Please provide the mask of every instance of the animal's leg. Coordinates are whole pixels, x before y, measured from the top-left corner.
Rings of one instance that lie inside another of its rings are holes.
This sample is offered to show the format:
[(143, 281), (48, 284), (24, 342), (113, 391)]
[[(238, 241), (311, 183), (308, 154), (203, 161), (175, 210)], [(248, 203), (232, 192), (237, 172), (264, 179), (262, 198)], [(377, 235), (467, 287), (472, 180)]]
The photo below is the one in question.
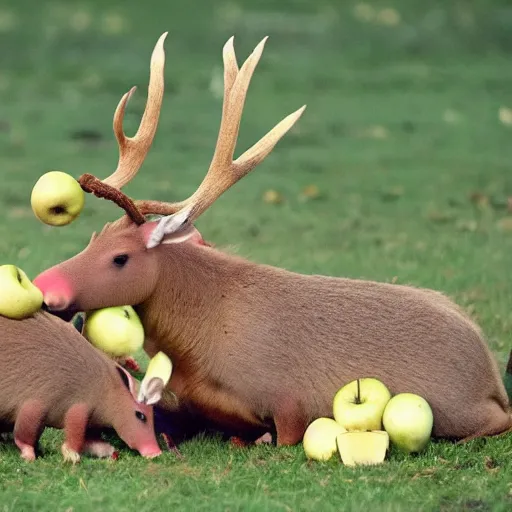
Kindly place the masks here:
[(274, 420), (277, 436), (277, 446), (292, 445), (299, 443), (302, 439), (308, 424), (308, 420), (299, 401), (288, 398), (279, 402), (274, 415)]
[(64, 428), (65, 440), (62, 445), (61, 450), (64, 460), (72, 462), (74, 464), (80, 461), (80, 454), (83, 450), (85, 442), (86, 430), (90, 412), (88, 408), (87, 404), (81, 403), (72, 406), (67, 412), (64, 419)]
[(34, 400), (29, 400), (23, 403), (17, 415), (14, 427), (14, 439), (15, 443), (21, 452), (21, 457), (28, 461), (33, 461), (36, 457), (35, 450), (44, 427), (44, 423), (46, 412), (40, 401)]

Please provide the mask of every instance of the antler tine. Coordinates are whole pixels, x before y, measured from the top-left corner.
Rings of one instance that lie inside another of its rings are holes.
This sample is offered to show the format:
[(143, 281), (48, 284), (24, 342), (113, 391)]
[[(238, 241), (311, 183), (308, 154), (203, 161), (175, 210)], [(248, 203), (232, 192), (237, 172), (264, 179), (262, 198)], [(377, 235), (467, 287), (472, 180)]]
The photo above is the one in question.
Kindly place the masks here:
[(258, 165), (269, 154), (280, 139), (284, 136), (300, 117), (306, 107), (305, 105), (285, 118), (255, 144), (234, 161), (233, 159), (242, 113), (249, 84), (256, 66), (262, 54), (267, 38), (266, 36), (257, 46), (245, 62), (232, 83), (236, 64), (232, 37), (225, 45), (223, 51), (225, 68), (224, 77), (224, 98), (222, 118), (215, 152), (207, 174), (194, 194), (187, 199), (178, 203), (161, 203), (154, 201), (141, 201), (135, 203), (143, 213), (156, 213), (170, 216), (163, 219), (160, 229), (156, 230), (150, 245), (154, 246), (163, 235), (180, 229), (181, 225), (196, 220), (221, 195)]
[(131, 138), (126, 136), (123, 129), (123, 122), (126, 105), (136, 88), (134, 87), (122, 97), (114, 114), (113, 128), (119, 147), (119, 158), (116, 170), (102, 182), (105, 184), (120, 189), (132, 180), (140, 168), (152, 144), (158, 124), (164, 90), (164, 76), (165, 54), (163, 45), (168, 32), (161, 35), (154, 48), (151, 58), (147, 103), (139, 127), (135, 135)]

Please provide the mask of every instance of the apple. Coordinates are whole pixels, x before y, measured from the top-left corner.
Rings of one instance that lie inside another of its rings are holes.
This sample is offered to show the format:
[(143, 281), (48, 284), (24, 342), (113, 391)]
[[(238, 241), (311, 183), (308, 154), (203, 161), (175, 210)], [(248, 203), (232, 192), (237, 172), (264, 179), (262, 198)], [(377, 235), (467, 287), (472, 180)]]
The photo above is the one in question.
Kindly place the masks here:
[(417, 453), (423, 450), (429, 442), (433, 426), (433, 412), (428, 402), (422, 397), (416, 394), (410, 393), (401, 393), (394, 396), (388, 403), (383, 414), (383, 424), (390, 437), (392, 443), (396, 445), (399, 449), (408, 453)]
[(352, 381), (341, 388), (336, 394), (333, 401), (333, 411), (334, 419), (348, 431), (357, 430), (361, 431), (374, 430), (381, 430), (382, 426), (382, 417), (385, 406), (391, 398), (391, 394), (387, 387), (380, 381), (375, 378), (363, 378)]
[(144, 328), (135, 310), (129, 305), (98, 309), (87, 313), (83, 329), (83, 335), (95, 346), (107, 354), (113, 357), (123, 357), (133, 354), (143, 346), (144, 338)]
[(375, 465), (383, 462), (389, 447), (389, 436), (387, 432), (380, 430), (372, 431), (353, 431), (343, 433), (337, 436), (336, 440), (339, 453), (343, 463), (348, 466), (365, 465)]
[(41, 308), (43, 303), (43, 294), (31, 281), (23, 270), (12, 264), (8, 264), (0, 266), (0, 315), (14, 319), (22, 319), (31, 316)]
[(32, 209), (37, 218), (48, 225), (57, 226), (62, 226), (70, 223), (78, 217), (82, 210), (85, 202), (85, 194), (78, 181), (69, 174), (59, 171), (51, 171), (41, 176), (32, 189), (31, 200)]
[(313, 421), (307, 428), (303, 437), (303, 448), (307, 458), (320, 461), (326, 461), (330, 459), (336, 451), (337, 447), (336, 442), (336, 436), (347, 431), (332, 418), (320, 417)]

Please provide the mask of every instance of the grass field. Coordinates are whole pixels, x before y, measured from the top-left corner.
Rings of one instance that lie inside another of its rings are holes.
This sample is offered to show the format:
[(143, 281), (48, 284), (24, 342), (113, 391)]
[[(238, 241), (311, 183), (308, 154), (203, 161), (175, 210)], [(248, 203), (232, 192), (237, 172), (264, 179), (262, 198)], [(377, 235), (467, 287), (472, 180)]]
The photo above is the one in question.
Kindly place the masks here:
[[(36, 220), (29, 207), (30, 190), (39, 176), (50, 169), (61, 169), (77, 177), (85, 171), (106, 177), (117, 163), (117, 148), (110, 122), (120, 96), (133, 85), (139, 86), (126, 115), (126, 132), (133, 134), (144, 106), (150, 53), (159, 35), (168, 29), (165, 99), (157, 138), (140, 175), (125, 191), (138, 198), (178, 200), (193, 192), (205, 172), (214, 147), (220, 116), (221, 45), (233, 34), (240, 62), (264, 35), (270, 36), (249, 92), (238, 148), (246, 148), (288, 113), (305, 103), (309, 106), (299, 123), (262, 166), (223, 197), (197, 224), (205, 238), (253, 260), (303, 272), (411, 283), (444, 291), (469, 310), (481, 324), (503, 370), (512, 337), (512, 215), (506, 202), (512, 194), (512, 10), (505, 1), (430, 2), (398, 1), (364, 3), (324, 1), (112, 2), (47, 2), (4, 0), (0, 7), (0, 201), (4, 220), (0, 224), (0, 262), (17, 264), (31, 276), (84, 248), (92, 232), (120, 214), (114, 205), (89, 196), (84, 214), (68, 228), (47, 228)], [(42, 439), (43, 458), (31, 465), (22, 462), (14, 445), (0, 444), (0, 511), (164, 510), (253, 511), (340, 510), (503, 511), (512, 509), (512, 437), (475, 441), (463, 446), (435, 442), (421, 457), (406, 457), (393, 451), (385, 466), (350, 470), (336, 461), (308, 464), (300, 446), (278, 449), (270, 447), (238, 448), (214, 439), (200, 439), (182, 444), (183, 461), (168, 453), (150, 463), (122, 448), (119, 461), (84, 460), (76, 468), (62, 464), (59, 449), (62, 433), (47, 430)], [(267, 190), (275, 190), (284, 201), (275, 205), (263, 201)]]

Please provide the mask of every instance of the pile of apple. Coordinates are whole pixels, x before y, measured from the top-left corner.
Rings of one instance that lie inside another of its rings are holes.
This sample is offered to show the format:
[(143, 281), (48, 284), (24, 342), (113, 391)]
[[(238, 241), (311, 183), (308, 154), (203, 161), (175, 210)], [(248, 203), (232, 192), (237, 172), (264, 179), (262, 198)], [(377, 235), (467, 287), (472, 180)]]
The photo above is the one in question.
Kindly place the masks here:
[(433, 415), (430, 405), (423, 397), (412, 393), (400, 393), (392, 396), (388, 388), (376, 378), (361, 378), (348, 383), (336, 393), (333, 402), (333, 413), (334, 419), (326, 417), (317, 418), (308, 427), (303, 438), (303, 448), (308, 459), (327, 461), (338, 451), (343, 463), (348, 466), (378, 464), (383, 462), (391, 442), (401, 450), (407, 453), (419, 453), (426, 447), (430, 439), (433, 426)]

